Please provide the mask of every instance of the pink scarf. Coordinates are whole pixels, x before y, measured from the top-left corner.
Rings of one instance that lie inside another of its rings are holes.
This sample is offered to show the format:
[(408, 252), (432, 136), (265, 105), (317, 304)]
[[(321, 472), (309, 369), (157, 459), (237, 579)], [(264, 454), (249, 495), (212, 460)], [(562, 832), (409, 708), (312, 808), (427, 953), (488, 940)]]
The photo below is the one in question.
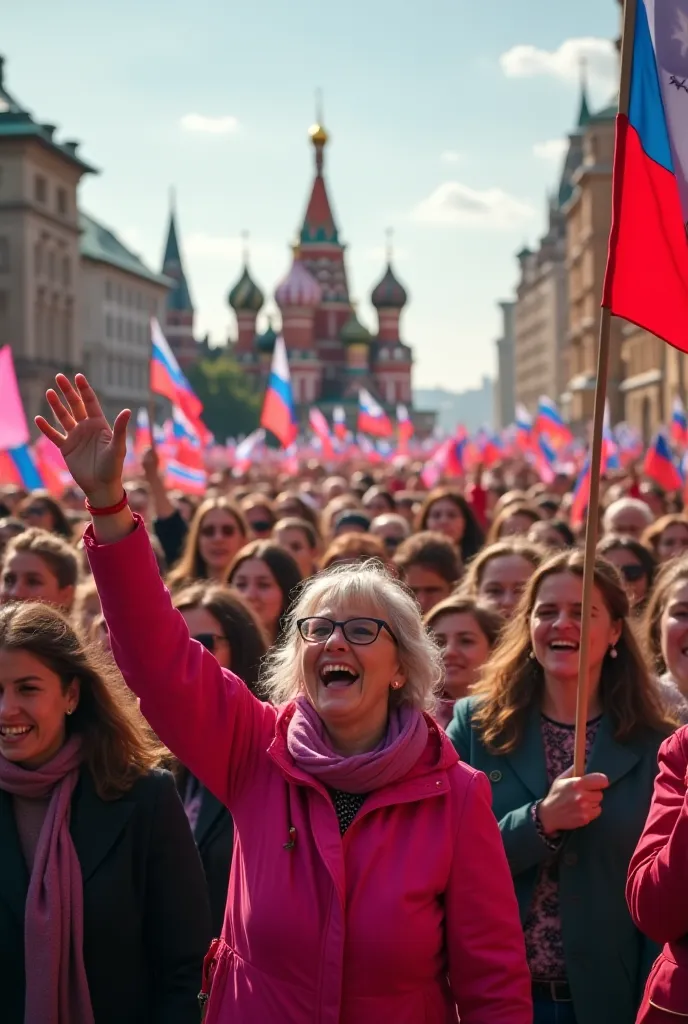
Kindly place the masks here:
[(348, 757), (337, 754), (331, 747), (322, 721), (314, 708), (304, 696), (295, 699), (296, 709), (287, 729), (287, 747), (297, 767), (320, 780), (325, 786), (349, 793), (366, 794), (397, 781), (405, 776), (418, 761), (426, 747), (428, 739), (428, 728), (422, 712), (404, 706), (390, 711), (387, 733), (376, 747), (369, 752)]
[(69, 829), (71, 798), (78, 779), (81, 762), (81, 739), (74, 735), (48, 763), (35, 770), (25, 769), (0, 756), (0, 789), (19, 797), (40, 799), (51, 796), (39, 838), (28, 890), (25, 911), (25, 978), (26, 990), (25, 1023), (31, 1024), (95, 1024), (83, 959), (83, 884), (80, 865)]

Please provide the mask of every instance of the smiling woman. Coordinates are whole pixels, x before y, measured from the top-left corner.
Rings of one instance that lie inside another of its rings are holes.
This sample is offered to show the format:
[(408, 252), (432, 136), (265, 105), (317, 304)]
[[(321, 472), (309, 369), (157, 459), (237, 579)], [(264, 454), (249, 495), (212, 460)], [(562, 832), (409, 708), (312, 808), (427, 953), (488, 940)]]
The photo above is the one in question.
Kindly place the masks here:
[[(650, 804), (659, 745), (671, 729), (628, 623), (629, 602), (615, 568), (601, 558), (595, 562), (589, 655), (587, 749), (588, 772), (581, 778), (571, 777), (581, 626), (583, 555), (577, 552), (556, 554), (534, 571), (513, 617), (470, 698), (459, 701), (447, 732), (464, 760), (488, 774), (493, 786), (493, 804), (501, 829), (519, 901), (533, 983), (536, 1023), (552, 1020), (552, 1002), (568, 1004), (560, 1019), (580, 1024), (633, 1024), (652, 956), (648, 943), (632, 922), (623, 897), (627, 868)], [(585, 949), (585, 957), (570, 954)]]
[(61, 613), (45, 604), (23, 603), (0, 608), (0, 988), (3, 994), (2, 1024), (60, 1020), (74, 1024), (143, 1024), (155, 1018), (180, 1024), (193, 1018), (205, 944), (211, 931), (203, 874), (186, 820), (169, 773), (158, 770), (164, 752), (154, 740), (119, 675), (89, 651)]

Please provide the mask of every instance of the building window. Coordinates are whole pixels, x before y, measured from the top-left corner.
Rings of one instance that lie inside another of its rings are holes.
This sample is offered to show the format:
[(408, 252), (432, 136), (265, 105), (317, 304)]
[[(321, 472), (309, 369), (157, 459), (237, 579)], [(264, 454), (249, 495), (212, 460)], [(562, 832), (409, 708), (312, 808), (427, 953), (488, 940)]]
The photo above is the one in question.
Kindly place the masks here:
[(37, 242), (34, 247), (34, 271), (37, 276), (41, 275), (43, 271), (43, 248), (40, 242)]
[(0, 273), (5, 273), (9, 272), (10, 266), (10, 251), (9, 240), (6, 238), (0, 237)]
[(106, 338), (112, 338), (113, 327), (112, 316), (108, 313), (106, 316)]
[(48, 253), (48, 261), (47, 259), (48, 267), (47, 266), (48, 274), (48, 278), (52, 283), (55, 279), (55, 270), (56, 272), (55, 263), (55, 252), (51, 249)]
[(45, 203), (47, 199), (47, 180), (41, 175), (36, 175), (34, 182), (34, 197), (37, 202), (41, 203)]
[(107, 301), (111, 301), (112, 297), (112, 287), (111, 283), (108, 278), (105, 283), (105, 296)]
[(65, 287), (70, 287), (71, 283), (71, 266), (70, 261), (68, 257), (64, 257), (62, 263), (62, 282)]
[(123, 322), (121, 317), (118, 317), (116, 324), (116, 337), (121, 340), (123, 336)]
[(64, 188), (57, 188), (57, 208), (59, 215), (66, 216), (68, 212), (68, 202), (67, 193)]

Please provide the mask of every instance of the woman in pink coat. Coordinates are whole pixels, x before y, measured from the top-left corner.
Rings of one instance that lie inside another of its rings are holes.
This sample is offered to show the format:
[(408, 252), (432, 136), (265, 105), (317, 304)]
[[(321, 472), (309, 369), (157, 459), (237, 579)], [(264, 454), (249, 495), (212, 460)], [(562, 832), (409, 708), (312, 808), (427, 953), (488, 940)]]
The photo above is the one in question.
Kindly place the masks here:
[(37, 418), (40, 429), (60, 447), (76, 483), (85, 491), (93, 520), (85, 541), (119, 667), (155, 731), (187, 768), (231, 810), (237, 831), (224, 929), (207, 962), (206, 1024), (450, 1024), (531, 1024), (530, 984), (515, 897), (485, 778), (462, 763), (427, 711), (440, 678), (439, 653), (425, 633), (417, 607), (404, 588), (380, 569), (346, 567), (315, 578), (302, 592), (265, 678), (273, 703), (262, 703), (190, 635), (160, 579), (144, 527), (128, 508), (121, 481), (129, 412), (120, 413), (111, 430), (87, 381), (79, 374), (74, 388), (64, 376), (57, 377), (63, 400), (50, 391), (47, 397), (64, 434)]

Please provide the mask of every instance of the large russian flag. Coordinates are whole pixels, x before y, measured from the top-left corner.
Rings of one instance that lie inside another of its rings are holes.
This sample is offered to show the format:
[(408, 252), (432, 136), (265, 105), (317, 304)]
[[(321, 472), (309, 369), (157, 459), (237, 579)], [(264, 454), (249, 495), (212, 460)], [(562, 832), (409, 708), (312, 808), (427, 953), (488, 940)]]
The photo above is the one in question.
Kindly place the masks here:
[(688, 219), (688, 0), (638, 0), (632, 42), (632, 60), (628, 114), (618, 114), (614, 165), (613, 214), (603, 304), (613, 314), (637, 324), (683, 351), (688, 353), (688, 243), (685, 230)]
[(150, 388), (152, 392), (167, 398), (171, 402), (179, 406), (191, 420), (199, 420), (204, 406), (196, 395), (182, 372), (157, 320), (154, 317), (151, 321), (151, 335), (152, 345), (150, 369)]
[(357, 428), (359, 433), (366, 433), (378, 437), (388, 438), (394, 434), (392, 424), (388, 416), (380, 405), (367, 390), (362, 388), (359, 392), (359, 408)]
[(285, 343), (283, 337), (279, 336), (275, 342), (271, 370), (267, 385), (260, 422), (262, 427), (272, 432), (278, 439), (284, 448), (288, 448), (295, 440), (298, 432), (293, 401), (290, 373)]
[(535, 423), (535, 429), (537, 433), (547, 435), (552, 443), (565, 445), (571, 442), (573, 435), (558, 409), (555, 402), (547, 396), (542, 395), (539, 399)]

